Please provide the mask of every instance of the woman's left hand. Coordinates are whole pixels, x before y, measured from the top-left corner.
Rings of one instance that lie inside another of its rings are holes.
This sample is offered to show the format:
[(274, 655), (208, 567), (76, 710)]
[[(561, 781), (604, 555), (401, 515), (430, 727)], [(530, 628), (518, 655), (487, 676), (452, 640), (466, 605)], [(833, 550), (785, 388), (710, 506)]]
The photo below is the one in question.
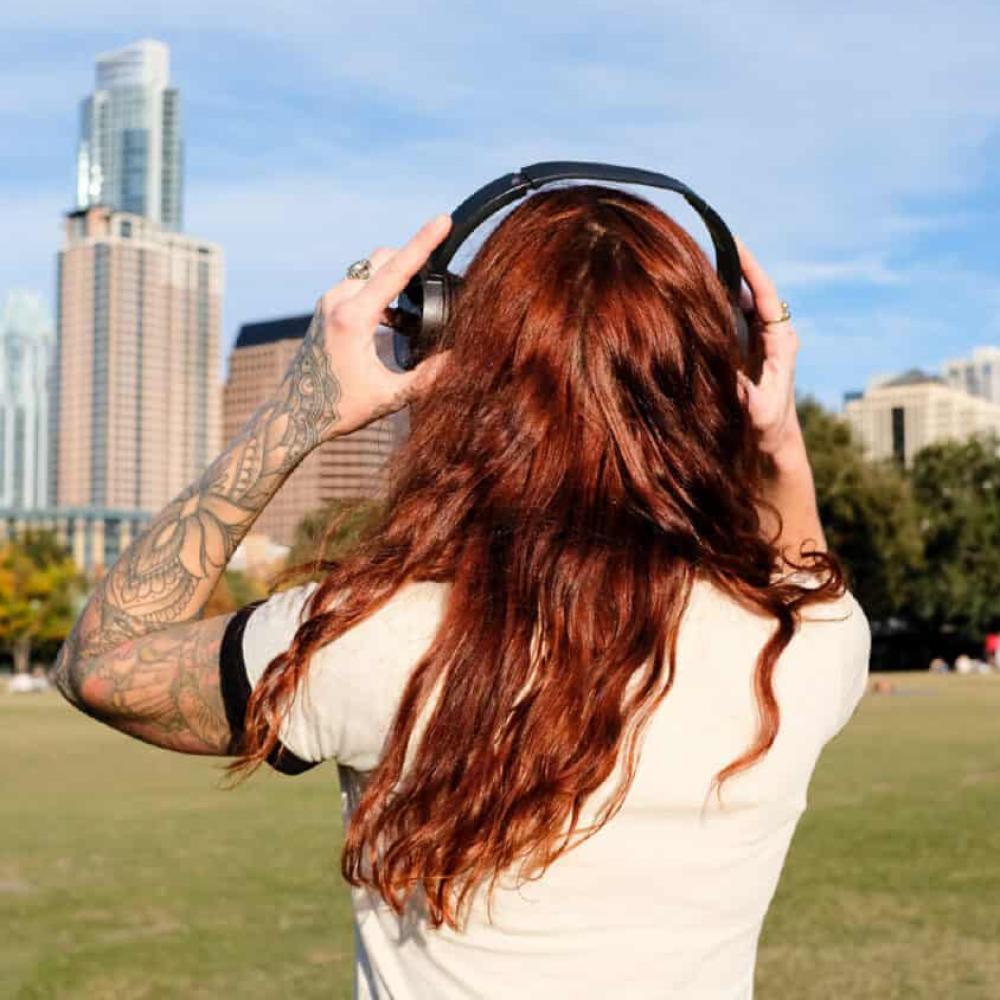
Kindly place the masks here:
[(750, 417), (759, 434), (760, 448), (773, 457), (778, 457), (787, 450), (800, 448), (802, 439), (796, 408), (795, 385), (795, 362), (798, 349), (798, 337), (790, 320), (780, 320), (783, 307), (772, 281), (745, 245), (737, 239), (742, 271), (752, 296), (754, 311), (763, 323), (764, 359), (759, 382), (755, 384), (741, 372), (738, 377)]
[(374, 336), (388, 306), (400, 293), (451, 229), (451, 216), (439, 215), (425, 224), (400, 250), (381, 248), (370, 254), (371, 276), (364, 280), (347, 277), (321, 296), (302, 345), (289, 371), (293, 384), (312, 396), (311, 404), (301, 408), (317, 425), (318, 443), (346, 434), (397, 410), (428, 389), (446, 357), (446, 351), (431, 356), (409, 372), (393, 372), (378, 357)]

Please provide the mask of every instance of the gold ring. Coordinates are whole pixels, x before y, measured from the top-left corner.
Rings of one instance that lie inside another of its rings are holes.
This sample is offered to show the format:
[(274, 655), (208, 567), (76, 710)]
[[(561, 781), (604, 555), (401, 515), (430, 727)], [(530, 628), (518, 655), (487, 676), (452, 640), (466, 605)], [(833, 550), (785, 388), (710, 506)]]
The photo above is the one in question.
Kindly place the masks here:
[(370, 260), (366, 258), (362, 258), (349, 266), (346, 271), (346, 278), (354, 280), (360, 280), (364, 281), (370, 279), (372, 272), (372, 265)]
[(781, 316), (776, 319), (763, 321), (764, 325), (772, 325), (789, 321), (791, 317), (789, 306), (786, 301), (782, 300), (780, 303), (781, 309)]

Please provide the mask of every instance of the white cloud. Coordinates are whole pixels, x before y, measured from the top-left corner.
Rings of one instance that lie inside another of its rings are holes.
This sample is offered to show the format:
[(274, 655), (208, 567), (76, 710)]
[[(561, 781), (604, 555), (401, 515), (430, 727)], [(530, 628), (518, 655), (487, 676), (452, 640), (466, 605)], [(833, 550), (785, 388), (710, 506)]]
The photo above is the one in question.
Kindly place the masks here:
[(811, 261), (807, 260), (776, 261), (771, 268), (775, 279), (784, 288), (810, 287), (818, 285), (862, 285), (889, 286), (903, 284), (906, 280), (904, 273), (889, 266), (883, 257), (872, 255), (864, 255), (843, 260)]
[[(457, 5), (438, 0), (417, 6), (387, 0), (375, 7), (307, 2), (217, 5), (181, 0), (164, 7), (107, 0), (80, 5), (58, 0), (38, 9), (23, 6), (4, 14), (6, 38), (50, 33), (57, 42), (20, 59), (14, 50), (0, 68), (0, 140), (14, 149), (33, 115), (42, 124), (60, 114), (59, 176), (66, 178), (66, 197), (37, 194), (31, 177), (6, 172), (0, 197), (8, 238), (0, 247), (0, 282), (51, 286), (51, 259), (58, 240), (58, 213), (69, 199), (75, 103), (90, 84), (94, 54), (150, 32), (173, 42), (176, 79), (184, 95), (189, 134), (204, 135), (201, 147), (188, 146), (188, 227), (223, 244), (228, 257), (227, 341), (240, 321), (306, 307), (345, 264), (377, 243), (400, 240), (428, 214), (448, 208), (489, 178), (536, 159), (579, 158), (625, 162), (675, 173), (709, 198), (771, 268), (782, 285), (800, 294), (860, 286), (898, 296), (883, 326), (910, 332), (880, 335), (845, 359), (842, 344), (863, 321), (824, 301), (807, 318), (830, 332), (840, 350), (816, 339), (816, 379), (850, 381), (858, 365), (886, 366), (952, 328), (927, 326), (921, 317), (941, 305), (912, 290), (919, 280), (947, 295), (947, 284), (909, 260), (917, 242), (960, 231), (969, 218), (956, 205), (990, 182), (987, 144), (1000, 122), (999, 8), (989, 2), (821, 5), (786, 2), (719, 4), (582, 2), (569, 5)], [(974, 274), (945, 308), (968, 326), (958, 339), (976, 338), (998, 311)], [(697, 225), (673, 199), (657, 198), (686, 224)], [(190, 121), (192, 105), (212, 123)]]

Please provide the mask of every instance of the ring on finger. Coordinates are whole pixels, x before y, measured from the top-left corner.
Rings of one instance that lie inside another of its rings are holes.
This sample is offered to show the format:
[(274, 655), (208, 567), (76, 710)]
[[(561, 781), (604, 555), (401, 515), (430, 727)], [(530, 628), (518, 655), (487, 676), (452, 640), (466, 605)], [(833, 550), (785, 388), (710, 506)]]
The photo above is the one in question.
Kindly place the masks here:
[(767, 326), (789, 321), (791, 317), (791, 314), (789, 306), (787, 302), (782, 299), (780, 303), (781, 309), (781, 314), (779, 318), (768, 320), (763, 320), (764, 325)]
[(346, 271), (346, 276), (348, 279), (366, 281), (372, 276), (372, 262), (367, 258), (363, 258), (356, 261), (349, 266)]

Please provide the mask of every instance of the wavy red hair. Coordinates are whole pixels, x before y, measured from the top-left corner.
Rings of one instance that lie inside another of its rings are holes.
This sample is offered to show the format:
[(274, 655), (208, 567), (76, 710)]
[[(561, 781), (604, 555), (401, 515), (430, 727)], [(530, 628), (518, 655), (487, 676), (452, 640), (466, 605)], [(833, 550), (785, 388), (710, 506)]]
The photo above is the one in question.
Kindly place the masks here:
[[(834, 558), (817, 552), (806, 557), (820, 584), (807, 587), (774, 576), (781, 564), (775, 540), (763, 537), (764, 461), (737, 388), (739, 357), (728, 298), (707, 258), (689, 235), (649, 202), (619, 190), (585, 184), (536, 194), (509, 214), (485, 241), (468, 268), (444, 344), (452, 351), (431, 393), (413, 408), (411, 435), (394, 458), (384, 518), (341, 563), (329, 565), (289, 649), (270, 664), (250, 700), (239, 770), (258, 766), (274, 748), (283, 704), (305, 674), (311, 655), (381, 606), (408, 580), (449, 582), (446, 611), (430, 648), (412, 670), (382, 754), (346, 831), (341, 869), (349, 882), (374, 888), (398, 913), (419, 888), (432, 924), (457, 926), (473, 890), (510, 870), (530, 878), (617, 813), (632, 782), (644, 726), (672, 686), (677, 630), (698, 574), (776, 624), (754, 668), (759, 724), (753, 744), (716, 776), (719, 783), (760, 759), (774, 743), (780, 720), (772, 682), (776, 661), (794, 633), (802, 606), (841, 594), (843, 577)], [(593, 823), (581, 825), (584, 804), (622, 767)]]

